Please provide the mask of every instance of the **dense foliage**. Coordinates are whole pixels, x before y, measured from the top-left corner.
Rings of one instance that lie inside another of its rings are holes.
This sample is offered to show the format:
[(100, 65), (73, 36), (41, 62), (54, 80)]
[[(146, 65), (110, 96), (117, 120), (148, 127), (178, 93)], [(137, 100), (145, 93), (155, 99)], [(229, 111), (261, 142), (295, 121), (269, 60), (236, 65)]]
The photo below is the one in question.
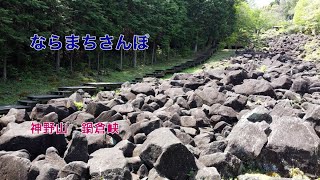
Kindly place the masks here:
[[(10, 0), (0, 2), (0, 55), (4, 80), (5, 79), (17, 76), (23, 72), (38, 69), (54, 68), (58, 71), (62, 68), (71, 71), (90, 69), (100, 70), (107, 66), (120, 69), (124, 66), (135, 66), (139, 63), (153, 63), (162, 59), (168, 59), (171, 55), (213, 46), (233, 32), (235, 21), (235, 7), (236, 1), (232, 0), (40, 0)], [(82, 45), (79, 50), (67, 51), (63, 48), (59, 51), (51, 51), (48, 47), (44, 50), (38, 52), (29, 47), (31, 43), (30, 39), (35, 33), (48, 38), (53, 34), (60, 35), (60, 40), (73, 33), (82, 36), (89, 34), (99, 37), (107, 34), (115, 36), (114, 46), (120, 34), (124, 34), (127, 41), (131, 41), (134, 34), (150, 34), (149, 48), (146, 52), (102, 51), (98, 48), (94, 51), (84, 51)]]
[(304, 26), (306, 32), (310, 32), (314, 34), (315, 34), (318, 32), (320, 32), (320, 0), (299, 0), (295, 8), (294, 23), (297, 25)]
[[(253, 1), (248, 0), (237, 3), (235, 7), (236, 11), (236, 16), (235, 31), (225, 40), (225, 45), (229, 45), (240, 44), (245, 46), (249, 46), (253, 44), (260, 44), (255, 42), (260, 39), (260, 33), (275, 28), (280, 31), (275, 32), (277, 33), (295, 33), (299, 32), (309, 34), (318, 34), (320, 31), (320, 0), (275, 0), (267, 6), (259, 8), (255, 7)], [(266, 36), (270, 35), (270, 33), (264, 33)], [(273, 31), (271, 34), (276, 35)]]

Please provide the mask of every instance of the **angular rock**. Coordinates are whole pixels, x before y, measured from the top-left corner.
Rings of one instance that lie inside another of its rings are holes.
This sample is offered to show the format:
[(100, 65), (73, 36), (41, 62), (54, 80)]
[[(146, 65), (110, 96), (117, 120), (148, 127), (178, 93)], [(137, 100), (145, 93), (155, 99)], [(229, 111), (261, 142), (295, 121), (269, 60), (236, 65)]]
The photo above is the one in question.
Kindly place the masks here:
[(260, 106), (256, 108), (243, 116), (242, 118), (249, 120), (247, 121), (255, 122), (259, 122), (264, 121), (268, 123), (271, 123), (272, 122), (272, 118), (270, 114), (270, 111), (264, 107), (262, 106)]
[(218, 89), (211, 87), (206, 87), (202, 90), (197, 89), (195, 92), (195, 93), (203, 102), (205, 104), (209, 106), (216, 103), (224, 103), (224, 102), (226, 98), (224, 94), (219, 92)]
[(122, 114), (127, 114), (134, 111), (132, 104), (124, 104), (120, 105), (117, 105), (112, 108), (112, 110), (114, 110), (119, 113)]
[(217, 168), (218, 172), (220, 172), (221, 176), (224, 178), (231, 178), (236, 176), (240, 173), (242, 164), (241, 160), (239, 159), (235, 156), (229, 153), (224, 153), (219, 152), (212, 154), (208, 155), (200, 156), (199, 161), (203, 163), (205, 166), (209, 167), (213, 167)]
[(68, 122), (77, 126), (81, 126), (83, 124), (81, 123), (88, 122), (93, 122), (94, 118), (95, 117), (91, 114), (86, 112), (78, 111), (77, 111), (61, 121), (67, 123)]
[(184, 127), (197, 127), (197, 125), (199, 125), (198, 121), (192, 116), (182, 116), (180, 120), (180, 123), (179, 124)]
[(248, 160), (253, 159), (259, 156), (261, 152), (262, 149), (267, 142), (267, 135), (265, 132), (266, 129), (268, 129), (268, 125), (265, 121), (261, 122), (253, 123), (245, 119), (241, 119), (233, 128), (231, 132), (227, 138), (228, 144), (225, 150), (225, 152), (229, 152), (237, 157), (242, 160)]
[(271, 111), (270, 114), (273, 117), (283, 117), (287, 116), (292, 117), (298, 117), (301, 111), (301, 110), (296, 109), (292, 107), (292, 101), (288, 100), (281, 100), (277, 102), (277, 103)]
[(220, 104), (215, 104), (211, 106), (208, 113), (210, 115), (208, 116), (219, 115), (225, 117), (225, 119), (232, 122), (232, 121), (236, 121), (237, 119), (237, 112), (233, 109), (230, 107), (224, 106)]
[(317, 106), (313, 106), (306, 111), (306, 115), (303, 118), (304, 120), (315, 123), (315, 124), (319, 124), (320, 118), (320, 107), (318, 104)]
[(86, 112), (91, 114), (95, 117), (98, 117), (103, 111), (107, 111), (111, 109), (107, 106), (101, 103), (96, 102), (92, 102), (88, 104), (86, 110)]
[(2, 180), (10, 180), (17, 179), (15, 180), (24, 179), (30, 179), (35, 178), (30, 171), (31, 165), (31, 163), (29, 159), (23, 158), (17, 156), (11, 155), (2, 155), (4, 156), (0, 156), (0, 176)]
[(6, 127), (9, 123), (13, 122), (13, 124), (16, 120), (16, 117), (13, 115), (7, 115), (0, 118), (0, 127)]
[(53, 147), (51, 147), (47, 149), (46, 154), (42, 160), (42, 158), (36, 159), (32, 162), (32, 166), (31, 168), (37, 171), (39, 171), (39, 176), (38, 174), (37, 179), (42, 180), (54, 180), (56, 179), (61, 168), (66, 165), (65, 161), (58, 155), (58, 151)]
[(115, 95), (115, 91), (101, 91), (96, 95), (98, 96), (96, 96), (99, 101), (105, 101), (113, 99)]
[(29, 115), (28, 115), (26, 110), (24, 109), (19, 109), (11, 108), (7, 114), (6, 116), (9, 116), (14, 115), (15, 119), (16, 124), (17, 123), (21, 123), (25, 121), (29, 121), (30, 119)]
[(90, 155), (91, 159), (89, 159), (88, 163), (90, 175), (93, 179), (97, 180), (102, 178), (107, 179), (131, 179), (131, 175), (128, 166), (126, 158), (124, 156), (122, 151), (117, 149), (109, 148), (104, 148), (98, 150), (91, 154)]
[(202, 179), (209, 180), (220, 180), (221, 178), (221, 177), (216, 168), (214, 167), (205, 167), (199, 170), (198, 171), (195, 176), (195, 180), (204, 180)]
[(65, 107), (66, 106), (54, 106), (51, 104), (37, 104), (33, 109), (30, 115), (30, 118), (33, 120), (40, 120), (47, 114), (54, 112), (58, 114), (58, 120), (60, 121), (65, 118), (69, 116), (70, 114), (74, 112), (74, 109)]
[(114, 110), (111, 110), (107, 111), (103, 111), (95, 120), (94, 118), (94, 122), (112, 122), (118, 120), (122, 120), (123, 118), (123, 117), (120, 113), (116, 113), (118, 112)]
[(183, 88), (169, 88), (171, 89), (167, 89), (164, 93), (167, 97), (168, 96), (173, 99), (174, 98), (178, 96), (182, 96), (185, 95), (185, 92)]
[(300, 93), (304, 93), (308, 92), (308, 90), (309, 86), (307, 81), (301, 78), (293, 80), (292, 86), (291, 86), (290, 90), (292, 90), (294, 92)]
[(303, 172), (313, 174), (319, 174), (319, 168), (317, 168), (319, 160), (320, 160), (319, 155), (320, 138), (317, 135), (313, 127), (309, 123), (302, 120), (298, 118), (288, 117), (284, 117), (273, 121), (271, 125), (271, 133), (268, 138), (268, 142), (261, 157), (266, 166), (273, 167), (282, 172), (289, 168), (300, 168)]
[(132, 105), (134, 108), (141, 109), (141, 108), (144, 104), (144, 99), (142, 98), (137, 98), (132, 101)]
[[(169, 129), (165, 128), (160, 128), (152, 132), (147, 136), (147, 140), (142, 144), (141, 150), (140, 157), (145, 164), (150, 168), (154, 167), (162, 176), (171, 179), (186, 179), (188, 173), (192, 170), (198, 170), (196, 165), (194, 156), (192, 154)], [(151, 171), (148, 175), (150, 176)]]
[(90, 154), (97, 150), (102, 148), (113, 147), (116, 143), (116, 142), (113, 138), (108, 135), (102, 134), (97, 134), (93, 133), (95, 134), (88, 134), (86, 135), (88, 143), (88, 153)]
[(134, 143), (137, 144), (142, 144), (146, 139), (146, 135), (143, 133), (137, 133), (134, 137)]
[(235, 93), (239, 94), (248, 95), (264, 95), (272, 97), (276, 97), (275, 93), (272, 86), (271, 86), (269, 82), (264, 80), (246, 79), (243, 84), (235, 86), (233, 89)]
[(179, 130), (175, 130), (176, 134), (176, 136), (184, 145), (191, 144), (191, 143), (194, 144), (193, 142), (193, 138), (188, 134), (184, 132), (182, 132)]
[(135, 157), (126, 158), (129, 168), (131, 172), (137, 173), (137, 172), (142, 164), (143, 164), (140, 158), (140, 157), (137, 156)]
[(68, 163), (74, 161), (79, 161), (88, 162), (89, 157), (88, 150), (88, 143), (87, 139), (85, 135), (78, 131), (75, 131), (73, 134), (72, 140), (69, 142), (68, 147), (64, 155), (64, 160)]
[(82, 161), (74, 161), (64, 166), (59, 172), (58, 177), (60, 178), (64, 178), (70, 176), (68, 175), (72, 175), (76, 176), (73, 178), (78, 179), (89, 179), (89, 168), (87, 164)]
[(200, 156), (202, 156), (212, 154), (219, 152), (224, 152), (225, 149), (227, 145), (227, 141), (214, 141), (208, 144), (206, 144), (200, 147), (201, 149)]
[(51, 122), (58, 123), (58, 114), (54, 113), (56, 112), (52, 112), (44, 116), (43, 117), (40, 122), (40, 123), (47, 122)]
[(291, 86), (293, 82), (292, 81), (289, 76), (285, 75), (286, 76), (282, 76), (278, 78), (272, 80), (271, 85), (273, 88), (278, 89), (290, 89)]
[(149, 171), (148, 178), (148, 179), (161, 180), (168, 180), (170, 179), (166, 178), (162, 175), (154, 168), (153, 168)]
[(51, 147), (55, 147), (61, 155), (65, 151), (66, 145), (66, 141), (63, 134), (44, 134), (41, 132), (38, 134), (34, 132), (32, 135), (31, 124), (34, 123), (38, 123), (34, 121), (27, 121), (20, 124), (12, 123), (8, 124), (7, 128), (4, 133), (0, 137), (0, 150), (13, 151), (19, 150), (21, 149), (25, 149), (31, 154), (31, 158), (35, 158), (37, 156), (46, 152), (47, 148)]
[(147, 168), (143, 163), (139, 168), (137, 172), (137, 176), (138, 175), (140, 179), (147, 177), (148, 177), (149, 172)]
[(246, 96), (240, 95), (236, 95), (234, 96), (228, 97), (226, 100), (223, 105), (228, 106), (234, 109), (234, 110), (241, 111), (245, 106), (247, 102), (248, 98)]
[(114, 148), (118, 149), (122, 151), (123, 151), (124, 156), (127, 157), (132, 157), (133, 150), (134, 150), (136, 146), (134, 144), (127, 140), (123, 140), (121, 141), (114, 146)]
[(228, 72), (228, 73), (225, 80), (225, 84), (229, 84), (238, 85), (242, 83), (244, 79), (247, 79), (248, 77), (248, 73), (243, 70), (236, 70), (234, 71)]
[(212, 133), (202, 133), (194, 137), (194, 141), (196, 145), (197, 146), (201, 146), (205, 144), (208, 144), (214, 140), (214, 137)]
[(151, 85), (147, 83), (138, 83), (136, 84), (131, 87), (131, 91), (135, 94), (146, 94), (147, 96), (152, 95), (154, 96), (155, 94), (155, 92)]

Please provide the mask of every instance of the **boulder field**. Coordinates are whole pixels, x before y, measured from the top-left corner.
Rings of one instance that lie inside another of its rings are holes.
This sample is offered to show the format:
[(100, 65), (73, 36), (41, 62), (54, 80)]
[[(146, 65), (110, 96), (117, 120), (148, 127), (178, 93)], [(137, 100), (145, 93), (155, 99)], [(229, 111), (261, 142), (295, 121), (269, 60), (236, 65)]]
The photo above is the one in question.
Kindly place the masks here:
[[(190, 179), (203, 180), (214, 180), (234, 178), (245, 179), (258, 179), (260, 178), (243, 174), (254, 171), (279, 174), (283, 177), (289, 177), (291, 168), (298, 168), (311, 178), (320, 177), (320, 86), (319, 71), (320, 63), (300, 60), (299, 56), (303, 51), (302, 47), (309, 37), (297, 34), (269, 40), (269, 50), (264, 52), (244, 51), (229, 59), (220, 62), (221, 66), (213, 69), (209, 66), (204, 66), (203, 71), (195, 74), (174, 74), (170, 80), (147, 78), (136, 84), (124, 83), (119, 91), (102, 91), (93, 97), (83, 92), (77, 92), (68, 98), (51, 100), (46, 104), (37, 104), (30, 114), (23, 110), (11, 109), (9, 113), (0, 119), (0, 176), (2, 180), (23, 179), (51, 180), (114, 179), (185, 180)], [(31, 128), (32, 124), (45, 122), (62, 123), (68, 125), (67, 133), (62, 134), (55, 131), (51, 134), (39, 133), (32, 133)], [(100, 124), (117, 123), (119, 133), (112, 134), (82, 133), (82, 123)], [(73, 101), (83, 101), (83, 110), (78, 110)]]

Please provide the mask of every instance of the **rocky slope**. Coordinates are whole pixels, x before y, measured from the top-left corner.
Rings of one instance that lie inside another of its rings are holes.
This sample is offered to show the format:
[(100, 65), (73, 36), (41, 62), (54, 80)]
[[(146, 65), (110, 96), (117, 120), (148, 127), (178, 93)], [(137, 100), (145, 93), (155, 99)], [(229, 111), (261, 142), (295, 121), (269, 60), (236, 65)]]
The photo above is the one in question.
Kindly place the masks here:
[[(304, 51), (300, 49), (302, 34), (283, 37), (286, 41), (270, 40), (270, 52), (244, 52), (235, 57), (221, 62), (221, 68), (212, 69), (207, 66), (202, 73), (194, 74), (175, 74), (170, 80), (144, 79), (143, 83), (123, 85), (119, 92), (105, 91), (92, 98), (87, 93), (81, 92), (75, 93), (69, 98), (53, 100), (44, 105), (38, 104), (29, 116), (24, 110), (11, 109), (9, 113), (0, 119), (0, 179), (65, 179), (160, 179), (175, 179), (179, 180), (194, 179), (225, 179), (237, 177), (241, 179), (260, 179), (252, 176), (240, 175), (252, 170), (264, 172), (276, 172), (284, 177), (288, 177), (290, 168), (299, 168), (312, 178), (320, 177), (320, 81), (318, 76), (320, 64), (316, 62), (308, 62), (299, 60), (298, 56)], [(119, 134), (81, 134), (83, 122), (104, 123), (115, 122), (119, 124)], [(62, 122), (69, 125), (67, 134), (32, 134), (31, 125), (38, 122)], [(84, 110), (78, 111), (73, 101), (84, 102)]]

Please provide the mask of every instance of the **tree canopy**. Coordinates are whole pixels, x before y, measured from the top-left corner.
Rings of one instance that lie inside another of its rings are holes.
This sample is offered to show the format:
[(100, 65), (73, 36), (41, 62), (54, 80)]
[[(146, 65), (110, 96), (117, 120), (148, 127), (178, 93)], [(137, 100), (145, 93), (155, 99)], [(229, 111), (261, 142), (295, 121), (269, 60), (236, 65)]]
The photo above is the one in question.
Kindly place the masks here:
[[(60, 40), (73, 33), (77, 35), (82, 36), (89, 34), (99, 37), (107, 34), (115, 36), (115, 43), (120, 34), (124, 34), (127, 41), (131, 41), (134, 34), (150, 34), (149, 45), (150, 49), (145, 54), (148, 60), (152, 56), (160, 56), (159, 52), (168, 52), (161, 55), (168, 56), (173, 52), (181, 52), (192, 50), (196, 47), (201, 49), (215, 45), (220, 41), (227, 37), (233, 32), (235, 21), (235, 6), (237, 2), (233, 0), (120, 0), (46, 0), (42, 1), (36, 0), (9, 0), (11, 1), (0, 1), (0, 30), (1, 60), (8, 63), (9, 76), (13, 75), (12, 71), (16, 69), (52, 67), (56, 65), (56, 69), (63, 68), (73, 70), (80, 70), (85, 67), (94, 68), (102, 61), (96, 61), (96, 59), (101, 57), (101, 53), (110, 60), (110, 66), (119, 66), (120, 52), (114, 51), (102, 52), (98, 48), (94, 51), (90, 52), (83, 50), (82, 41), (78, 44), (82, 47), (76, 51), (68, 51), (62, 50), (58, 52), (53, 52), (48, 49), (38, 52), (29, 47), (30, 43), (30, 38), (34, 34), (38, 34), (47, 38), (47, 42), (51, 34), (55, 34), (60, 36)], [(129, 50), (122, 55), (126, 55), (126, 59), (125, 65), (132, 65), (132, 60), (136, 54)]]

